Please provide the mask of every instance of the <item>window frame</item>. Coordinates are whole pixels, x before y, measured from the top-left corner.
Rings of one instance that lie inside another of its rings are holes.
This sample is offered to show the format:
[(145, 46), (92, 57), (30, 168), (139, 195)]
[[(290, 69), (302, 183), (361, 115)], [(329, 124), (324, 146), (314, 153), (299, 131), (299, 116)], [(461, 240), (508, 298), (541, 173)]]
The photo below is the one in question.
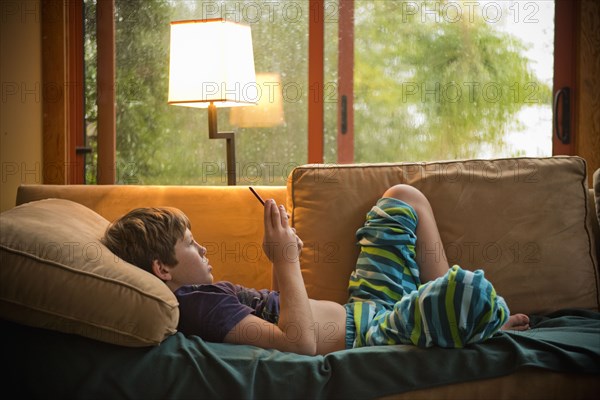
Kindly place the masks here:
[[(581, 5), (579, 1), (563, 0), (555, 0), (555, 41), (554, 56), (553, 99), (555, 99), (560, 89), (566, 87), (570, 88), (570, 142), (565, 144), (559, 139), (556, 133), (555, 119), (553, 116), (552, 146), (552, 155), (576, 155), (576, 149), (578, 104), (576, 104), (578, 86), (577, 88), (578, 52), (578, 35), (575, 34), (580, 27), (578, 19)], [(553, 115), (558, 111), (553, 108)]]
[(84, 124), (83, 33), (83, 2), (69, 2), (65, 3), (49, 0), (41, 0), (42, 71), (42, 123), (43, 141), (42, 146), (43, 168), (42, 174), (44, 184), (84, 183), (85, 153), (83, 152), (85, 136)]
[[(52, 0), (42, 0), (42, 76), (44, 88), (54, 85), (60, 90), (60, 96), (43, 95), (43, 168), (44, 184), (85, 184), (84, 148), (85, 144), (83, 53), (83, 0), (59, 2)], [(114, 32), (114, 18), (107, 18), (114, 14), (114, 0), (98, 0), (98, 61), (98, 184), (114, 184), (116, 172), (116, 126)], [(553, 132), (553, 155), (576, 155), (577, 117), (578, 106), (576, 102), (577, 44), (579, 1), (555, 0), (555, 43), (553, 95), (560, 87), (571, 87), (571, 140), (569, 144), (562, 144)], [(338, 0), (338, 122), (337, 127), (338, 163), (350, 163), (354, 161), (353, 91), (354, 31), (354, 0)], [(310, 91), (307, 120), (308, 128), (308, 163), (322, 163), (324, 158), (324, 40), (325, 0), (311, 0), (309, 10), (309, 27), (308, 82)], [(346, 121), (342, 122), (342, 98), (346, 103), (345, 115)], [(342, 133), (342, 124), (347, 129)]]
[(97, 104), (98, 108), (97, 117), (97, 147), (98, 151), (97, 168), (97, 184), (115, 184), (116, 178), (116, 72), (115, 41), (115, 22), (114, 17), (115, 7), (114, 0), (98, 0), (96, 4), (97, 26)]

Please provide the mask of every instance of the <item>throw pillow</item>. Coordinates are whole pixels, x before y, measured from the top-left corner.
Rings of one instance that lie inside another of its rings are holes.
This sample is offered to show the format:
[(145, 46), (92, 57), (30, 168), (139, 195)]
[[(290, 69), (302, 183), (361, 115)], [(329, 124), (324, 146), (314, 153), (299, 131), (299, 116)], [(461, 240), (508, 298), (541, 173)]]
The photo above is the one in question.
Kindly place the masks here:
[(0, 317), (27, 325), (77, 334), (106, 342), (133, 347), (156, 345), (176, 331), (179, 315), (177, 299), (166, 285), (153, 275), (119, 259), (100, 243), (100, 239), (109, 222), (89, 208), (71, 201), (59, 199), (47, 199), (24, 204), (0, 214)]

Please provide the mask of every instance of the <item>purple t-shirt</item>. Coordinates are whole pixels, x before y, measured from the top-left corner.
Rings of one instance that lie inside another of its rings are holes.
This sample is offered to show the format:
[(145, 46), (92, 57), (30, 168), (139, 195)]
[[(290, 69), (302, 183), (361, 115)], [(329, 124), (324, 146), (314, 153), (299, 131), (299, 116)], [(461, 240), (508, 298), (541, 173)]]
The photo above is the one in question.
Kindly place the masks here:
[(279, 316), (279, 293), (274, 291), (249, 289), (239, 285), (235, 285), (229, 282), (219, 282), (214, 284), (182, 286), (174, 292), (179, 302), (180, 315), (178, 330), (187, 335), (196, 335), (208, 341), (215, 342), (222, 342), (227, 333), (247, 315), (253, 314), (263, 319), (276, 324)]

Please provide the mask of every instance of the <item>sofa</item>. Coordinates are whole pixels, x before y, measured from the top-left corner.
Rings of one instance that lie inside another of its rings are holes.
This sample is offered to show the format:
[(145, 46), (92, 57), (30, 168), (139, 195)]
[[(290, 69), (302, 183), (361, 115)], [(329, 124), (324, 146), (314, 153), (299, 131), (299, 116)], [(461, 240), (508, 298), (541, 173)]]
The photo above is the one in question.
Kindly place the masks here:
[(355, 234), (370, 208), (388, 187), (404, 182), (421, 190), (430, 200), (450, 264), (469, 269), (482, 269), (513, 312), (530, 315), (530, 331), (501, 331), (485, 342), (460, 349), (422, 348), (399, 345), (350, 349), (312, 357), (247, 346), (212, 343), (177, 332), (178, 311), (176, 299), (159, 279), (114, 257), (98, 240), (108, 223), (132, 208), (144, 206), (173, 206), (188, 214), (195, 239), (207, 248), (215, 278), (257, 288), (271, 288), (272, 271), (262, 251), (262, 207), (247, 187), (22, 185), (17, 192), (16, 207), (1, 214), (0, 320), (2, 325), (3, 387), (28, 398), (174, 398), (383, 398), (387, 399), (542, 398), (595, 398), (600, 391), (600, 310), (598, 189), (589, 188), (584, 158), (561, 157), (371, 164), (297, 166), (290, 174), (286, 186), (256, 186), (258, 194), (285, 204), (298, 235), (303, 239), (302, 272), (309, 297), (345, 303), (347, 282), (358, 255)]

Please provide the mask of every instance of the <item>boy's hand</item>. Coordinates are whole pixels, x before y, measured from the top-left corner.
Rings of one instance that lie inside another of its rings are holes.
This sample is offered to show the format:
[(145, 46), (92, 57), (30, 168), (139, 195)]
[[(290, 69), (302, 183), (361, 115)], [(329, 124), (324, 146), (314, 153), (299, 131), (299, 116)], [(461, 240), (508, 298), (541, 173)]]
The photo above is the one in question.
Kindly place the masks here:
[(303, 245), (302, 241), (298, 238), (293, 229), (289, 225), (287, 213), (283, 205), (277, 206), (274, 200), (266, 200), (264, 208), (264, 229), (263, 250), (272, 263), (276, 265), (283, 263), (294, 263), (298, 261), (299, 253)]
[[(283, 206), (277, 206), (273, 199), (265, 201), (264, 212), (264, 229), (263, 250), (273, 264), (273, 273), (274, 279), (278, 284), (278, 289), (280, 293), (280, 314), (277, 329), (272, 337), (277, 337), (280, 344), (271, 347), (285, 351), (290, 351), (305, 354), (314, 355), (317, 350), (314, 328), (315, 324), (310, 303), (300, 269), (299, 252), (303, 244), (289, 224), (287, 212)], [(296, 334), (293, 338), (287, 335), (288, 329), (293, 329)]]

